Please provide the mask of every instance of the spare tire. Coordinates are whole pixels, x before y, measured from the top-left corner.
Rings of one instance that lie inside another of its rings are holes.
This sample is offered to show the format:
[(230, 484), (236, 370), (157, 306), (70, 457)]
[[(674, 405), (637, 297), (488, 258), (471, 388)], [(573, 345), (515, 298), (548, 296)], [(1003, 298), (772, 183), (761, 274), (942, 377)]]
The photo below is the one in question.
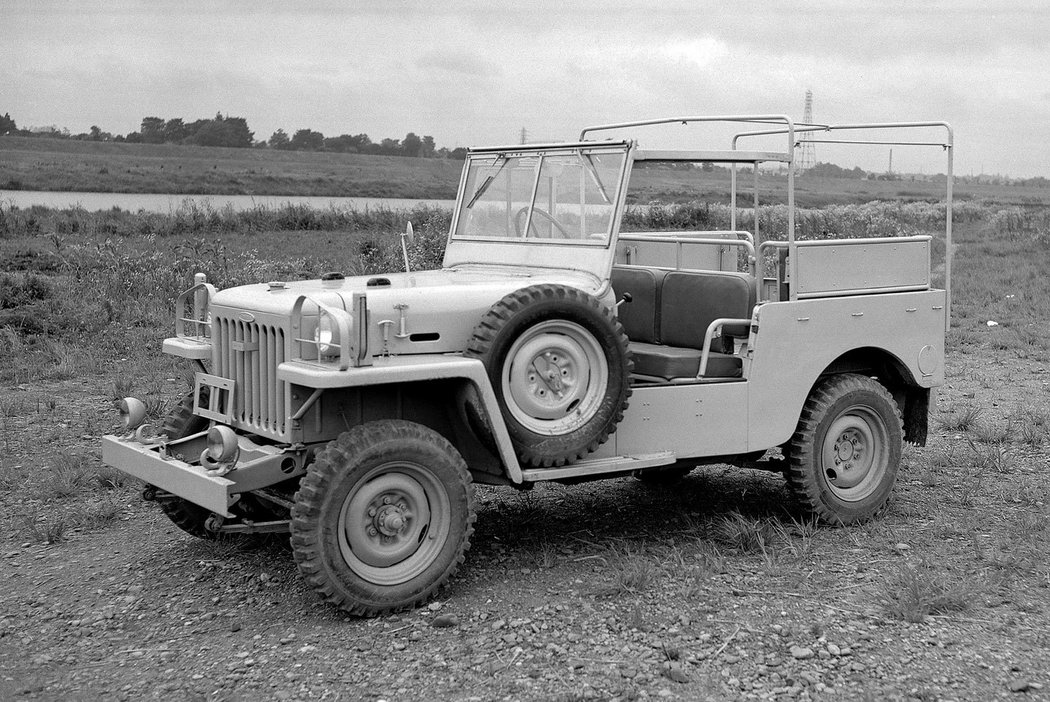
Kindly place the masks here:
[(475, 328), (465, 355), (479, 358), (485, 365), (518, 457), (524, 465), (536, 467), (559, 466), (587, 455), (605, 441), (622, 418), (630, 393), (629, 376), (632, 366), (626, 334), (614, 314), (595, 297), (567, 285), (545, 284), (523, 288), (505, 296), (491, 308)]

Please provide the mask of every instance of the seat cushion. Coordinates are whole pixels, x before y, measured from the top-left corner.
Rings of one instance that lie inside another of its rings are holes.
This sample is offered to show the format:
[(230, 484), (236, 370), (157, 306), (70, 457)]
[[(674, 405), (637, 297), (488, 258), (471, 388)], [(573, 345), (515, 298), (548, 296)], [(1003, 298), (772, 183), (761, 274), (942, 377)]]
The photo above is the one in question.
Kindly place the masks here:
[[(674, 271), (666, 274), (661, 291), (658, 342), (674, 346), (702, 348), (708, 324), (718, 318), (749, 318), (754, 304), (753, 286), (749, 277), (743, 274), (727, 272), (696, 272)], [(738, 333), (740, 329), (727, 327), (722, 332), (728, 334)]]
[[(641, 375), (652, 376), (669, 380), (673, 378), (695, 378), (698, 374), (702, 353), (697, 349), (633, 342), (629, 346), (634, 362), (634, 372)], [(729, 354), (711, 352), (709, 356), (705, 377), (740, 377), (742, 373), (742, 362), (740, 357)]]
[(655, 344), (659, 327), (659, 298), (660, 284), (667, 272), (657, 269), (615, 266), (612, 270), (611, 283), (617, 299), (621, 299), (626, 292), (632, 296), (632, 301), (618, 306), (617, 315), (630, 340)]

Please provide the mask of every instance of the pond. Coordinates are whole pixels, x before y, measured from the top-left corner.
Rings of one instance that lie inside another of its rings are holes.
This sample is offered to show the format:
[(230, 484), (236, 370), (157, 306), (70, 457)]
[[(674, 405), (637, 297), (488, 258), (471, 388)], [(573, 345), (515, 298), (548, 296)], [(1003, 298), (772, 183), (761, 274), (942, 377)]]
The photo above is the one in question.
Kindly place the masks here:
[(259, 206), (274, 208), (288, 204), (305, 205), (319, 209), (334, 207), (364, 210), (380, 208), (391, 209), (410, 209), (418, 205), (429, 205), (451, 209), (455, 201), (422, 199), (275, 195), (203, 195), (112, 193), (0, 190), (0, 205), (23, 208), (42, 206), (59, 209), (73, 208), (78, 206), (91, 211), (105, 210), (117, 207), (129, 211), (172, 212), (187, 203), (219, 209), (229, 206), (237, 210), (248, 210)]

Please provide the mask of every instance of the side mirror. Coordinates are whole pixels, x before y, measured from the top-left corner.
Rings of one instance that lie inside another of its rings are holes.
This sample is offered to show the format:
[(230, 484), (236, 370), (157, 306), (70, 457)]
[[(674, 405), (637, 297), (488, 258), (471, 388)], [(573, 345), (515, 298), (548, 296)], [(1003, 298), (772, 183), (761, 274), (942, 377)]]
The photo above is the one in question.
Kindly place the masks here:
[(410, 271), (409, 257), (408, 256), (407, 247), (413, 243), (415, 238), (413, 226), (410, 220), (407, 224), (405, 232), (401, 236), (401, 245), (406, 273)]

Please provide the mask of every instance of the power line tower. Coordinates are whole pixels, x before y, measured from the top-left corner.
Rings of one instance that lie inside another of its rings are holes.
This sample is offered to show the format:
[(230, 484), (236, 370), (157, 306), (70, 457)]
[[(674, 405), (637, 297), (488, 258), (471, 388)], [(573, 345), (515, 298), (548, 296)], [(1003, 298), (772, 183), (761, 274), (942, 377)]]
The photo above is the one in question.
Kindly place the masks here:
[(527, 142), (528, 133), (525, 127), (523, 125), (520, 132), (520, 144), (525, 145)]
[[(797, 173), (802, 173), (815, 165), (815, 146), (812, 140), (812, 132), (804, 132), (799, 139), (799, 145), (800, 151), (797, 169)], [(813, 98), (812, 91), (807, 89), (805, 96), (804, 112), (802, 124), (809, 125), (813, 123)]]

